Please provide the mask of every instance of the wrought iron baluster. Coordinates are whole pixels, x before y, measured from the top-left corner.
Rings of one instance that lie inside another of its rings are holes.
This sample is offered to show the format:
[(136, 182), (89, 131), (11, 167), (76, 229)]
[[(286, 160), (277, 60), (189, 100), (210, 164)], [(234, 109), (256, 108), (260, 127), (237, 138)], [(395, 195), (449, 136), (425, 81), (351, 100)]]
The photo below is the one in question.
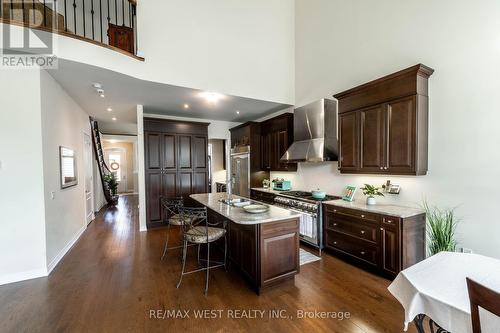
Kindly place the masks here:
[(125, 14), (125, 9), (124, 0), (122, 0), (122, 26), (125, 26), (125, 20), (124, 22), (125, 16), (124, 18)]
[(117, 0), (115, 0), (115, 25), (118, 25), (118, 20), (117, 22), (118, 16), (117, 18), (118, 13), (117, 2)]
[(32, 0), (32, 4), (33, 16), (33, 24), (36, 24), (36, 20), (35, 9), (35, 0)]
[(56, 22), (52, 22), (51, 30), (52, 28), (53, 30), (55, 26), (55, 30), (59, 30), (58, 22), (57, 5), (57, 0), (54, 0), (53, 9), (52, 21), (56, 20), (54, 21)]
[(108, 28), (109, 30), (109, 25), (111, 20), (110, 13), (110, 7), (109, 0), (107, 0), (107, 14)]
[[(21, 1), (22, 11), (22, 20), (24, 24), (26, 22), (25, 17), (25, 5), (24, 0)], [(28, 22), (29, 24), (29, 21)]]
[(3, 19), (3, 13), (4, 15), (3, 8), (3, 0), (0, 0), (0, 19)]
[(137, 54), (138, 46), (138, 37), (137, 39), (138, 33), (138, 27), (133, 27), (136, 25), (134, 24), (136, 17), (136, 13), (137, 7), (134, 3), (132, 6), (132, 15), (133, 13), (132, 20), (132, 27), (134, 31), (135, 35), (134, 34), (135, 45), (136, 43), (135, 47), (134, 54)]
[(64, 0), (64, 25), (65, 31), (69, 30), (67, 28), (67, 17), (68, 19), (67, 12), (67, 0)]
[(94, 0), (90, 0), (91, 2), (91, 16), (92, 22), (91, 20), (92, 35), (92, 39), (95, 40), (94, 23)]
[(86, 37), (86, 20), (85, 15), (86, 17), (85, 12), (85, 0), (82, 0), (82, 11), (83, 15), (82, 13), (83, 20), (82, 18), (83, 24), (83, 36)]
[(102, 24), (103, 26), (102, 21), (102, 0), (99, 0), (99, 4), (100, 20), (100, 28), (101, 40), (101, 44), (103, 41), (103, 29)]
[(46, 0), (43, 0), (43, 26), (45, 27), (47, 26), (46, 17)]
[(74, 22), (74, 34), (77, 34), (77, 24), (76, 13), (76, 9), (77, 5), (76, 4), (76, 0), (73, 0), (73, 6)]
[(129, 6), (128, 11), (129, 15), (128, 20), (129, 25), (127, 26), (132, 27), (132, 7), (130, 1), (128, 0), (128, 4)]

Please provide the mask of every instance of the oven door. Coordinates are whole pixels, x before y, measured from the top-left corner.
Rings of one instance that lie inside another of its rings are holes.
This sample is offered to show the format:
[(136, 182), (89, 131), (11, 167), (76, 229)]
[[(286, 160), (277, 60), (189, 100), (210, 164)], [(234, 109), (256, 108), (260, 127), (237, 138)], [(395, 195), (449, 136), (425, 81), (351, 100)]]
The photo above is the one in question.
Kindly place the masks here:
[(306, 212), (291, 208), (287, 206), (281, 205), (283, 207), (289, 210), (297, 212), (301, 214), (300, 219), (300, 227), (299, 229), (300, 239), (317, 247), (320, 246), (319, 237), (320, 237), (318, 227), (319, 227), (318, 220), (318, 214)]

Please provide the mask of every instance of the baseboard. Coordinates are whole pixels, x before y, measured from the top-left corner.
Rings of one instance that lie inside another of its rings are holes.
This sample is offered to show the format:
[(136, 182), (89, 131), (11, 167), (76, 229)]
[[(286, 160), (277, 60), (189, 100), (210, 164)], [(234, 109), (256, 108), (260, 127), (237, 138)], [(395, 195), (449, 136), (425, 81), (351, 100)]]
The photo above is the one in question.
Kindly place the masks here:
[(64, 247), (49, 264), (47, 268), (48, 275), (49, 274), (50, 274), (64, 256), (72, 247), (75, 244), (86, 229), (88, 225), (84, 225), (75, 235)]
[(46, 277), (48, 274), (46, 269), (36, 269), (34, 270), (33, 270), (11, 274), (9, 274), (5, 276), (0, 276), (0, 285), (23, 281), (33, 279), (35, 278)]

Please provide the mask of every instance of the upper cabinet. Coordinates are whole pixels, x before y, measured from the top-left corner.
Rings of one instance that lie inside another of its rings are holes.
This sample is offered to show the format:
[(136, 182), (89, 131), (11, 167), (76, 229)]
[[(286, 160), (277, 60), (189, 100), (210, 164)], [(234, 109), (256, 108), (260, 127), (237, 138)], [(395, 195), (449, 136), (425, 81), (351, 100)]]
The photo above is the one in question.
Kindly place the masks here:
[(395, 73), (335, 95), (339, 103), (339, 168), (342, 173), (365, 173), (411, 175), (426, 175), (428, 167), (428, 79), (435, 70), (420, 64)]
[(285, 153), (293, 142), (293, 113), (285, 113), (265, 121), (262, 123), (261, 150), (262, 158), (261, 156), (262, 170), (271, 171), (297, 171), (297, 163), (285, 163), (280, 161), (281, 158)]

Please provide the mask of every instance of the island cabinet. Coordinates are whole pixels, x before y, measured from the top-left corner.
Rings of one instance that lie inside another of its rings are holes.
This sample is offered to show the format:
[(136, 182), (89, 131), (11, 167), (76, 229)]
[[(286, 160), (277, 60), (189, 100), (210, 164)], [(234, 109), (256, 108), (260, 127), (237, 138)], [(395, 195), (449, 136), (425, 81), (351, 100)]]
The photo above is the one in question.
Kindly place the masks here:
[(293, 278), (299, 271), (299, 255), (298, 251), (299, 243), (299, 220), (297, 218), (281, 221), (258, 224), (239, 224), (228, 220), (228, 253), (229, 259), (234, 266), (238, 268), (246, 279), (257, 293), (261, 292), (265, 289), (274, 285), (281, 283), (285, 280)]
[(404, 217), (388, 215), (329, 205), (325, 205), (325, 247), (342, 258), (367, 268), (385, 277), (393, 278), (402, 270), (424, 259), (425, 255), (425, 214), (422, 213)]
[(411, 175), (423, 175), (427, 173), (428, 163), (427, 157), (428, 139), (428, 79), (434, 70), (430, 68), (420, 64), (382, 78), (334, 95), (339, 104), (339, 168), (342, 173), (365, 173)]

